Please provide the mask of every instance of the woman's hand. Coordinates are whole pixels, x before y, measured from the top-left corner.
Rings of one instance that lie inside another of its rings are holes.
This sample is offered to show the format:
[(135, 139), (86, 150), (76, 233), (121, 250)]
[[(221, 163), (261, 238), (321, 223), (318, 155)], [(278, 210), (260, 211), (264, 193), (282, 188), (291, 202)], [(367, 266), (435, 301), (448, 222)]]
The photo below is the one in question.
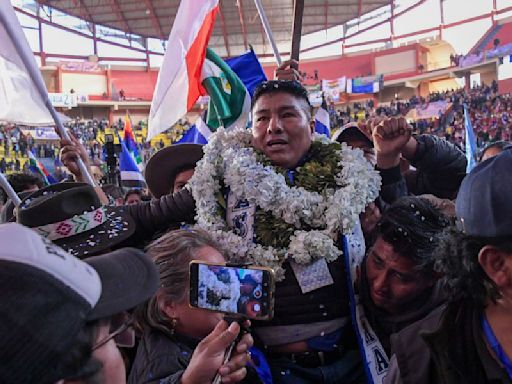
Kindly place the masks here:
[(224, 320), (219, 322), (213, 331), (199, 343), (194, 352), (190, 362), (181, 379), (181, 384), (210, 384), (218, 372), (221, 375), (223, 383), (233, 383), (241, 381), (246, 375), (247, 372), (245, 367), (250, 360), (249, 349), (253, 344), (253, 340), (251, 334), (245, 334), (237, 345), (231, 357), (227, 363), (223, 364), (225, 352), (237, 337), (240, 331), (240, 327), (238, 323), (234, 322), (229, 325)]

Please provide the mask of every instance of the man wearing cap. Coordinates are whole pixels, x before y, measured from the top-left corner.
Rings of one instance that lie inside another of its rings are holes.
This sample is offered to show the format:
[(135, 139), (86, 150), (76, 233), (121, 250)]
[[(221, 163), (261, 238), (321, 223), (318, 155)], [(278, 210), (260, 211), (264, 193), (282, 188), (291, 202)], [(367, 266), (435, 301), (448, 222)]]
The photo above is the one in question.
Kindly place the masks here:
[(512, 149), (506, 149), (500, 154), (478, 165), (463, 181), (456, 202), (457, 226), (451, 228), (441, 240), (441, 244), (436, 256), (436, 268), (441, 273), (452, 302), (421, 321), (412, 325), (392, 338), (392, 348), (395, 353), (388, 378), (388, 383), (512, 383), (512, 213), (510, 199), (512, 184), (510, 173), (512, 166)]
[[(116, 344), (120, 338), (133, 342), (132, 321), (130, 315), (124, 312), (144, 302), (156, 292), (159, 282), (157, 269), (152, 260), (139, 250), (127, 248), (81, 261), (29, 229), (15, 223), (0, 225), (0, 244), (5, 245), (0, 251), (0, 316), (2, 320), (0, 324), (0, 382), (7, 384), (32, 383), (44, 384), (71, 383), (123, 384), (127, 381), (124, 363)], [(250, 357), (243, 353), (236, 352), (228, 362), (224, 362), (224, 352), (238, 335), (226, 322), (220, 322), (214, 330), (202, 341), (192, 357), (190, 366), (201, 366), (203, 377), (214, 377), (218, 371), (226, 382), (240, 375)], [(240, 342), (252, 346), (252, 338), (247, 333)]]

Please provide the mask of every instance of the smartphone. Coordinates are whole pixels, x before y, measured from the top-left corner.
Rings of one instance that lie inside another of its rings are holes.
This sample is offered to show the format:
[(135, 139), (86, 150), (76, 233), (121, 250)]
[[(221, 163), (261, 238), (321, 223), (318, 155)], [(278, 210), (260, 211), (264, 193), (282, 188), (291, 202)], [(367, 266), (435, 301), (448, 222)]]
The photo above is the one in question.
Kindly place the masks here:
[(274, 274), (272, 269), (263, 267), (238, 267), (202, 262), (194, 260), (190, 264), (190, 306), (228, 314), (232, 316), (241, 316), (256, 320), (269, 320), (273, 318), (275, 282)]

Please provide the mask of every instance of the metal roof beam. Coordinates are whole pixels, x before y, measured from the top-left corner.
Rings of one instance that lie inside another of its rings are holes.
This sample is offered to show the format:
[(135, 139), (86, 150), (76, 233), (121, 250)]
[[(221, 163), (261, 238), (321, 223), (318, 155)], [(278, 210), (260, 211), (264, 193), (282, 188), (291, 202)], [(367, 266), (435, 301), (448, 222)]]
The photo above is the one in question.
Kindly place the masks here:
[(229, 42), (227, 34), (225, 18), (222, 9), (222, 3), (219, 3), (219, 13), (221, 21), (221, 26), (224, 42), (226, 48), (227, 56), (231, 57)]
[(125, 17), (122, 12), (118, 2), (118, 0), (112, 0), (111, 7), (114, 12), (117, 16), (118, 17), (117, 21), (121, 22), (123, 26), (123, 30), (126, 32), (132, 33), (132, 31)]
[(154, 7), (151, 1), (149, 0), (144, 0), (148, 11), (149, 11), (150, 15), (150, 19), (153, 26), (162, 40), (165, 39), (165, 36), (162, 29), (159, 21), (156, 15)]
[(247, 34), (244, 20), (243, 7), (242, 0), (237, 0), (237, 4), (240, 20), (243, 38), (244, 44), (245, 49), (247, 50), (247, 45), (248, 47), (247, 40)]

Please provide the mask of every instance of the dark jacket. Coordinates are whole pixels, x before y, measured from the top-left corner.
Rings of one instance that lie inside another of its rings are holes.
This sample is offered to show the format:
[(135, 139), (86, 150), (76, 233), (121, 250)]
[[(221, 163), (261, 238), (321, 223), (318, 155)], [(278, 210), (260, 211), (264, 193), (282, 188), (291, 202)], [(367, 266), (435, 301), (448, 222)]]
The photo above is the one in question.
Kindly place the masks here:
[(424, 319), (412, 325), (392, 337), (392, 349), (396, 358), (390, 368), (388, 383), (402, 383), (427, 384), (431, 383), (448, 384), (475, 383), (508, 384), (512, 383), (506, 372), (491, 355), (485, 343), (482, 331), (481, 322), (482, 310), (477, 308), (468, 301), (461, 301), (451, 303), (440, 308)]
[(361, 281), (360, 285), (361, 297), (367, 319), (389, 357), (391, 346), (390, 337), (408, 326), (424, 318), (446, 301), (446, 298), (442, 291), (440, 284), (436, 284), (421, 297), (417, 298), (414, 303), (411, 303), (411, 308), (397, 315), (392, 315), (375, 306), (370, 296), (369, 288), (366, 276), (366, 257), (361, 266)]
[(128, 380), (128, 384), (138, 384), (163, 383), (170, 384), (179, 383), (182, 375), (189, 363), (193, 352), (199, 341), (186, 337), (176, 335), (172, 338), (157, 330), (152, 329), (144, 333), (138, 347), (137, 352)]
[[(156, 329), (150, 329), (145, 331), (140, 341), (127, 383), (130, 384), (176, 384), (180, 383), (181, 378), (190, 361), (194, 351), (200, 340), (177, 334), (171, 337)], [(251, 367), (247, 367), (247, 375), (241, 383), (250, 384), (262, 384), (255, 370)]]
[(160, 234), (169, 229), (178, 229), (181, 222), (193, 223), (195, 214), (195, 202), (190, 192), (185, 188), (175, 193), (167, 195), (155, 200), (138, 204), (124, 206), (125, 211), (131, 216), (135, 223), (136, 228), (134, 233), (128, 241), (122, 243), (119, 247), (132, 246), (143, 246), (149, 241), (154, 238), (155, 234)]
[(432, 194), (440, 198), (454, 199), (458, 191), (460, 184), (466, 173), (467, 160), (463, 152), (453, 144), (436, 136), (430, 135), (420, 135), (415, 137), (418, 143), (417, 151), (410, 163), (417, 169), (408, 171), (403, 175), (401, 175), (399, 166), (385, 170), (380, 170), (382, 178), (382, 186), (380, 196), (386, 203), (391, 204), (399, 198), (408, 194), (418, 195), (427, 194)]

